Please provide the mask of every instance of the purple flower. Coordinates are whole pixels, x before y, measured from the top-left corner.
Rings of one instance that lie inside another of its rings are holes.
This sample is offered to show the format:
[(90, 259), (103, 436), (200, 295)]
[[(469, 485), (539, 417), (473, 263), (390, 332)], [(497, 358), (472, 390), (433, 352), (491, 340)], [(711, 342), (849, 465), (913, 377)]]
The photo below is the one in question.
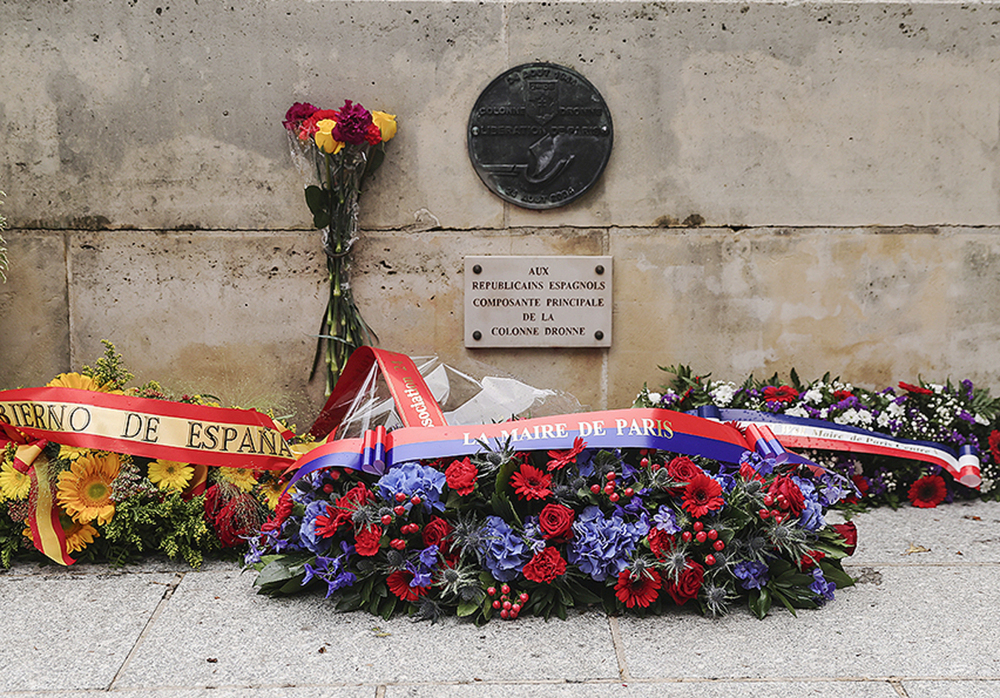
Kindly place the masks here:
[(365, 142), (369, 127), (372, 123), (372, 118), (369, 111), (359, 104), (355, 104), (350, 100), (346, 100), (343, 108), (339, 111), (340, 115), (332, 132), (333, 138), (338, 141), (358, 145)]
[(821, 605), (827, 601), (834, 599), (834, 592), (836, 588), (836, 584), (832, 582), (827, 582), (820, 567), (816, 566), (812, 571), (813, 581), (810, 585), (810, 589), (817, 596), (816, 601)]
[(677, 523), (675, 511), (671, 507), (665, 506), (660, 506), (653, 518), (656, 528), (669, 534), (681, 533), (682, 529)]

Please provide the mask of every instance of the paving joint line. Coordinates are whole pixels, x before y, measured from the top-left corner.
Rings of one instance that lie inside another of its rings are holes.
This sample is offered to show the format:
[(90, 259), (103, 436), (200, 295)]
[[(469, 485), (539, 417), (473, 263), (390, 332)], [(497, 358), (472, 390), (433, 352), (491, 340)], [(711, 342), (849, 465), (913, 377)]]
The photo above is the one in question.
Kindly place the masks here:
[(146, 637), (150, 632), (154, 623), (159, 617), (177, 588), (187, 573), (183, 572), (176, 572), (173, 582), (169, 583), (139, 635), (106, 689), (109, 693), (115, 688), (116, 684), (138, 651)]
[(623, 646), (620, 629), (617, 617), (612, 615), (607, 615), (608, 621), (614, 649), (618, 666), (620, 680), (625, 681), (630, 681), (631, 677)]

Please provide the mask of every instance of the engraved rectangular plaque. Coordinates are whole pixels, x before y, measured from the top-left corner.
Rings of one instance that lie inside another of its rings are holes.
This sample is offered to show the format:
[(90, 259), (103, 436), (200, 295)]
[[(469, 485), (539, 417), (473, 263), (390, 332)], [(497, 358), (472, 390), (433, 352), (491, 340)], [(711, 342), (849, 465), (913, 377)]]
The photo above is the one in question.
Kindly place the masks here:
[(607, 347), (611, 346), (612, 292), (612, 256), (471, 256), (465, 258), (464, 339), (466, 348), (529, 347)]

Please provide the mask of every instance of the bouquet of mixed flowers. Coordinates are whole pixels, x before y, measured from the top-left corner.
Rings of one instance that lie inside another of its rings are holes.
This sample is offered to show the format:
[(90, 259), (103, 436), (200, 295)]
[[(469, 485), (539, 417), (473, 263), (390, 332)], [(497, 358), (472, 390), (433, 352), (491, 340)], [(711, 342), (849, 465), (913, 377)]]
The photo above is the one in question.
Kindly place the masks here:
[(358, 202), (363, 183), (383, 162), (386, 144), (397, 132), (396, 116), (379, 111), (370, 111), (348, 99), (339, 110), (321, 109), (307, 103), (295, 103), (287, 112), (283, 123), (290, 140), (293, 157), (301, 171), (319, 184), (311, 184), (305, 188), (305, 198), (313, 217), (313, 225), (323, 231), (323, 248), (327, 257), (330, 282), (330, 295), (320, 328), (314, 373), (322, 352), (327, 368), (327, 395), (331, 391), (353, 349), (370, 341), (372, 333), (354, 302), (349, 284), (349, 254), (358, 229)]
[(852, 584), (839, 561), (853, 550), (857, 536), (852, 524), (830, 526), (823, 512), (852, 491), (842, 476), (746, 452), (740, 463), (728, 464), (648, 449), (591, 449), (578, 437), (570, 450), (519, 452), (508, 443), (470, 457), (402, 463), (381, 475), (334, 467), (309, 472), (280, 497), (275, 514), (251, 541), (246, 563), (259, 571), (256, 584), (262, 594), (291, 594), (317, 586), (343, 610), (363, 609), (387, 618), (398, 611), (432, 620), (450, 612), (480, 623), (495, 616), (512, 620), (523, 614), (565, 617), (569, 608), (599, 603), (610, 612), (655, 613), (690, 602), (708, 615), (721, 615), (742, 599), (761, 618), (777, 603), (791, 609), (816, 607), (833, 598), (834, 588)]
[(887, 504), (895, 507), (908, 500), (916, 507), (933, 507), (954, 497), (996, 499), (1000, 496), (1000, 398), (992, 398), (987, 389), (975, 387), (971, 381), (909, 384), (904, 382), (879, 390), (868, 390), (829, 376), (804, 384), (793, 369), (786, 383), (776, 375), (762, 382), (750, 376), (740, 384), (712, 379), (709, 374), (697, 375), (687, 366), (660, 368), (674, 375), (673, 381), (659, 392), (650, 392), (645, 386), (634, 404), (641, 407), (659, 407), (688, 412), (710, 404), (720, 408), (752, 410), (777, 415), (823, 421), (851, 428), (858, 428), (900, 439), (942, 444), (957, 450), (964, 447), (979, 455), (982, 481), (979, 491), (962, 484), (940, 467), (920, 461), (859, 453), (813, 451), (803, 454), (851, 478), (858, 492), (844, 501), (847, 506)]
[[(52, 503), (55, 525), (60, 527), (66, 550), (78, 560), (122, 565), (145, 554), (158, 553), (180, 558), (197, 567), (206, 553), (223, 552), (244, 546), (246, 537), (257, 530), (273, 512), (284, 486), (276, 472), (198, 465), (41, 441), (32, 468), (44, 467), (47, 475), (43, 480), (32, 476), (16, 461), (24, 440), (10, 424), (0, 424), (0, 566), (8, 568), (16, 554), (36, 555), (30, 524), (41, 500)], [(155, 381), (136, 388), (125, 387), (131, 379), (113, 345), (105, 341), (105, 355), (79, 373), (59, 374), (47, 387), (78, 389), (99, 394), (112, 394), (159, 400), (169, 399)], [(217, 405), (215, 397), (185, 394), (177, 402), (187, 405)], [(20, 421), (30, 416), (8, 410), (7, 417)]]

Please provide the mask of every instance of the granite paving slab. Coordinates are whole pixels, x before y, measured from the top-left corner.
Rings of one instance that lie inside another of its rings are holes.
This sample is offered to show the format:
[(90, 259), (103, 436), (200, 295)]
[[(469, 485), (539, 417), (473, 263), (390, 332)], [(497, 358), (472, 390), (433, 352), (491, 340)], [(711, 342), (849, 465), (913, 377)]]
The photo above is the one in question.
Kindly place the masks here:
[(715, 682), (678, 681), (674, 682), (626, 682), (577, 684), (494, 684), (414, 686), (386, 686), (385, 698), (491, 698), (498, 695), (507, 698), (612, 698), (616, 697), (645, 698), (803, 698), (811, 697), (834, 698), (898, 698), (898, 694), (888, 682), (785, 681), (767, 682), (729, 681)]
[(907, 698), (996, 698), (1000, 693), (1000, 679), (967, 681), (963, 680), (906, 680), (901, 683)]
[[(654, 618), (622, 617), (619, 621), (626, 662), (632, 678), (765, 678), (808, 677), (864, 678), (901, 676), (924, 677), (1000, 677), (1000, 653), (983, 639), (992, 635), (1000, 618), (1000, 587), (995, 583), (1000, 568), (993, 565), (881, 567), (877, 580), (839, 591), (834, 601), (818, 611), (800, 610), (796, 619), (780, 607), (763, 621), (742, 610), (718, 619), (705, 618), (690, 609)], [(847, 571), (857, 574), (857, 569), (849, 566)]]
[(97, 574), (85, 569), (53, 568), (46, 572), (31, 574), (8, 572), (0, 576), (0, 611), (3, 621), (0, 637), (0, 691), (28, 690), (69, 691), (108, 688), (161, 601), (179, 578), (174, 572), (127, 574), (108, 572)]
[[(854, 564), (865, 564), (874, 562), (910, 564), (980, 562), (1000, 563), (1000, 502), (965, 501), (945, 504), (933, 509), (921, 509), (907, 504), (895, 510), (885, 506), (854, 516), (859, 533), (858, 547), (850, 562)], [(828, 517), (834, 521), (840, 515), (835, 512)]]
[(188, 573), (116, 682), (114, 688), (185, 686), (280, 685), (285, 684), (350, 685), (387, 683), (533, 679), (566, 679), (580, 681), (618, 678), (619, 672), (608, 619), (600, 613), (578, 613), (569, 622), (523, 617), (515, 623), (495, 622), (481, 628), (450, 617), (435, 624), (398, 617), (387, 621), (365, 613), (339, 613), (318, 594), (276, 599), (254, 594), (251, 575), (234, 570)]

